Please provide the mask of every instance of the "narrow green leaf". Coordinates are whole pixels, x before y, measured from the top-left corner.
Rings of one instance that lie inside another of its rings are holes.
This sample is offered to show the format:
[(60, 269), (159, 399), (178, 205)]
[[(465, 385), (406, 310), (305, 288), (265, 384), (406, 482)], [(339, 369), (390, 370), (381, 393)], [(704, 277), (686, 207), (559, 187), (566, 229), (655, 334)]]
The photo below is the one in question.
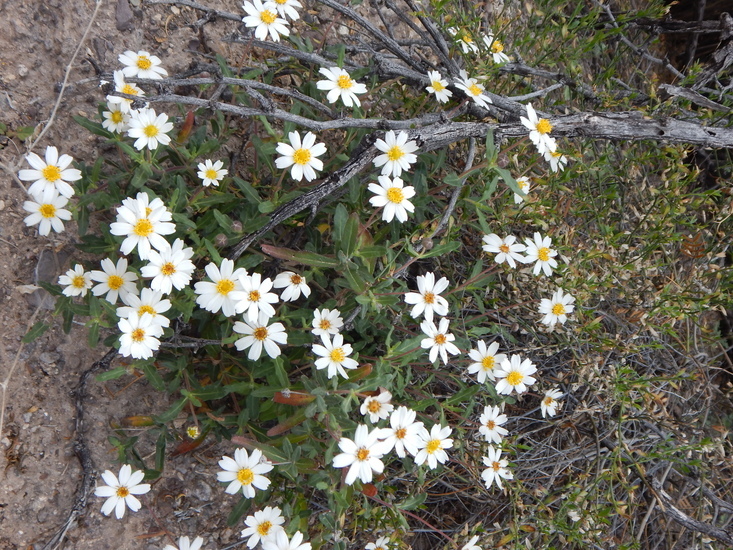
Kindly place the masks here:
[(47, 324), (41, 321), (34, 324), (25, 335), (22, 339), (22, 343), (30, 343), (43, 334), (51, 327)]
[(312, 267), (333, 268), (339, 267), (340, 263), (338, 259), (308, 251), (297, 251), (285, 248), (268, 245), (262, 245), (261, 248), (264, 253), (268, 255), (279, 259), (286, 260)]
[(359, 217), (356, 213), (352, 213), (345, 224), (340, 245), (342, 250), (348, 259), (354, 254), (357, 247), (358, 241)]

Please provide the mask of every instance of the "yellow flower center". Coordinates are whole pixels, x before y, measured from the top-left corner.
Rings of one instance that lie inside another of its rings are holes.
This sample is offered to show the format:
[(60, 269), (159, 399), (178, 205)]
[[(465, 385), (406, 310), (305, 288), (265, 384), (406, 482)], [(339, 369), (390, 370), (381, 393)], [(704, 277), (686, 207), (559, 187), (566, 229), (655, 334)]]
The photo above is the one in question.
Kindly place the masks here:
[(213, 180), (218, 179), (218, 174), (216, 170), (212, 168), (210, 168), (206, 170), (205, 174), (205, 178)]
[(447, 341), (447, 337), (443, 334), (437, 334), (434, 338), (435, 343), (438, 345), (444, 345)]
[(116, 124), (118, 124), (122, 123), (124, 119), (123, 114), (121, 111), (111, 111), (110, 119)]
[(426, 450), (429, 454), (432, 454), (441, 449), (441, 441), (438, 439), (432, 439), (427, 443)]
[(319, 324), (319, 328), (323, 330), (327, 330), (331, 328), (332, 324), (328, 319), (321, 319), (320, 323)]
[(259, 327), (254, 330), (253, 335), (256, 340), (261, 341), (265, 340), (266, 339), (268, 335), (268, 331), (266, 327)]
[(503, 52), (504, 48), (503, 44), (500, 41), (496, 40), (492, 43), (491, 49), (492, 53), (499, 53)]
[(488, 420), (486, 424), (486, 426), (489, 430), (493, 430), (496, 426), (496, 424), (494, 420)]
[(445, 89), (445, 86), (438, 80), (434, 80), (431, 84), (435, 92), (439, 92)]
[(43, 217), (47, 219), (54, 218), (56, 214), (56, 207), (52, 204), (42, 204), (39, 208), (39, 212)]
[(189, 426), (186, 431), (187, 435), (192, 439), (196, 439), (199, 437), (200, 433), (200, 429), (196, 426)]
[(542, 247), (538, 249), (537, 256), (538, 254), (538, 259), (544, 262), (547, 262), (550, 258), (550, 249), (546, 247)]
[(473, 96), (477, 96), (481, 95), (483, 91), (481, 87), (474, 83), (469, 86), (468, 85), (468, 90)]
[(544, 398), (543, 403), (544, 405), (548, 406), (548, 407), (553, 405), (554, 401), (554, 400), (552, 397), (548, 396)]
[(141, 318), (144, 313), (148, 313), (156, 317), (157, 313), (153, 307), (149, 305), (143, 305), (139, 307), (138, 312), (138, 314)]
[(347, 90), (351, 88), (353, 86), (353, 82), (351, 78), (347, 75), (342, 75), (338, 77), (337, 82), (337, 86), (343, 90)]
[(492, 462), (492, 469), (497, 472), (500, 470), (501, 470), (501, 465), (500, 463), (495, 461), (496, 462)]
[(145, 211), (145, 217), (147, 217), (151, 214), (153, 210), (148, 206), (146, 206)]
[(368, 412), (376, 414), (377, 413), (381, 410), (381, 403), (374, 399), (368, 403), (367, 408)]
[(110, 275), (107, 282), (108, 287), (112, 290), (117, 290), (124, 285), (124, 280), (121, 276), (115, 275)]
[(142, 218), (137, 221), (133, 229), (133, 233), (140, 237), (148, 237), (154, 231), (152, 222), (146, 218)]
[(424, 295), (424, 300), (426, 304), (434, 304), (436, 300), (435, 301), (435, 296), (434, 294), (430, 292), (426, 292)]
[(307, 165), (310, 161), (312, 157), (310, 150), (301, 148), (294, 151), (293, 156), (293, 163), (300, 165)]
[(330, 359), (335, 362), (339, 362), (337, 363), (343, 362), (346, 357), (346, 355), (342, 348), (335, 348), (337, 349), (333, 349), (330, 353)]
[(492, 370), (494, 368), (495, 364), (495, 358), (492, 356), (487, 356), (482, 359), (481, 363), (483, 370), (488, 371)]
[(276, 19), (276, 14), (268, 10), (265, 10), (261, 12), (260, 17), (262, 22), (267, 25), (270, 25), (274, 23)]
[(393, 145), (387, 152), (388, 159), (391, 161), (396, 161), (403, 157), (405, 153), (398, 145)]
[(405, 197), (403, 192), (401, 188), (392, 187), (386, 191), (386, 196), (389, 201), (396, 204), (401, 204)]
[(506, 378), (507, 383), (513, 386), (519, 385), (523, 380), (525, 376), (521, 372), (517, 371), (511, 371)]
[(286, 4), (288, 0), (275, 0), (275, 3), (281, 5), (282, 5)]
[(295, 274), (290, 277), (291, 284), (295, 285), (299, 285), (303, 283), (303, 279), (300, 275), (296, 274)]
[(235, 288), (235, 284), (232, 280), (228, 279), (223, 279), (216, 284), (216, 291), (220, 294), (225, 296), (229, 294)]
[(251, 291), (249, 294), (249, 300), (252, 302), (259, 302), (261, 298), (260, 292), (255, 290), (256, 291)]
[(562, 315), (566, 313), (566, 309), (564, 305), (560, 303), (556, 304), (554, 304), (552, 308), (552, 313), (557, 316)]
[(60, 179), (61, 179), (61, 171), (58, 166), (52, 165), (48, 165), (40, 171), (42, 175), (47, 181), (52, 183)]
[(405, 438), (407, 434), (407, 430), (404, 428), (400, 428), (395, 431), (395, 435), (397, 439), (403, 439)]
[(158, 128), (158, 127), (153, 124), (148, 124), (150, 125), (145, 126), (143, 130), (144, 135), (149, 138), (151, 138), (156, 137), (159, 133), (160, 132)]
[(152, 61), (146, 56), (142, 55), (140, 55), (137, 60), (137, 64), (138, 68), (142, 70), (146, 70), (150, 69), (152, 65)]
[(138, 91), (136, 88), (129, 84), (125, 84), (120, 91), (122, 93), (130, 95), (138, 95)]
[(72, 278), (71, 282), (71, 286), (78, 289), (84, 288), (86, 286), (86, 282), (84, 276), (82, 275), (77, 275)]
[(554, 152), (551, 152), (551, 156), (554, 158), (558, 158), (562, 156), (562, 153), (558, 151)]
[(262, 537), (264, 537), (268, 535), (272, 527), (272, 523), (269, 521), (265, 521), (263, 522), (257, 526), (257, 530), (258, 534)]
[(141, 328), (137, 328), (132, 331), (131, 335), (131, 339), (135, 342), (140, 342), (144, 340), (145, 336), (145, 331)]
[(500, 251), (503, 253), (509, 253), (510, 249), (508, 245), (504, 244), (503, 244), (499, 246)]
[(368, 449), (362, 447), (357, 451), (356, 456), (357, 460), (362, 461), (366, 461), (369, 457), (370, 453)]
[(536, 125), (536, 130), (541, 134), (546, 134), (551, 132), (552, 130), (552, 126), (550, 122), (546, 119), (542, 118), (544, 119), (540, 119)]
[(243, 485), (249, 485), (253, 482), (254, 478), (254, 474), (251, 469), (247, 468), (243, 468), (238, 471), (237, 476), (237, 480)]
[(130, 495), (130, 493), (127, 487), (122, 486), (117, 488), (116, 492), (116, 496), (120, 498), (124, 498)]
[(166, 276), (170, 276), (177, 272), (174, 264), (170, 262), (166, 262), (161, 268), (161, 273)]

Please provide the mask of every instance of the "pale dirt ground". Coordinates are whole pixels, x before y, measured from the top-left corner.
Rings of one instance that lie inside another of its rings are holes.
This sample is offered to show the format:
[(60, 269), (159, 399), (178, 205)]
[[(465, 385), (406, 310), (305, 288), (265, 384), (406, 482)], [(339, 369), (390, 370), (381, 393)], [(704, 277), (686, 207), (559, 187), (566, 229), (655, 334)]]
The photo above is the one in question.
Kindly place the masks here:
[[(88, 350), (84, 326), (77, 326), (66, 336), (50, 309), (40, 307), (37, 318), (52, 323), (53, 328), (36, 341), (22, 348), (20, 342), (39, 303), (34, 296), (22, 294), (22, 287), (35, 282), (37, 275), (52, 281), (83, 256), (73, 247), (76, 237), (73, 231), (41, 238), (34, 229), (23, 225), (25, 192), (5, 171), (0, 169), (0, 351), (0, 382), (5, 382), (17, 353), (19, 362), (7, 385), (5, 428), (0, 435), (0, 550), (43, 548), (67, 516), (81, 478), (81, 467), (72, 450), (75, 410), (69, 391), (77, 384), (80, 374), (107, 351), (104, 347)], [(172, 541), (162, 535), (167, 528), (173, 535), (205, 536), (206, 548), (220, 548), (239, 541), (239, 528), (226, 528), (226, 517), (237, 499), (226, 494), (216, 481), (217, 461), (221, 453), (233, 453), (233, 444), (208, 441), (194, 453), (167, 460), (165, 473), (148, 496), (158, 521), (147, 507), (120, 520), (100, 514), (103, 499), (92, 496), (80, 522), (70, 529), (65, 549), (155, 549)], [(0, 5), (0, 120), (11, 129), (36, 125), (47, 120), (57, 96), (54, 87), (63, 80), (63, 73), (90, 19), (95, 2), (82, 0), (4, 0)], [(92, 56), (105, 72), (118, 68), (117, 55), (128, 49), (147, 50), (161, 57), (170, 74), (184, 70), (197, 55), (184, 50), (195, 46), (196, 33), (185, 25), (197, 19), (191, 10), (152, 5), (132, 16), (128, 30), (116, 29), (116, 0), (105, 0), (70, 75), (71, 84), (95, 77), (94, 69), (83, 58)], [(155, 414), (166, 410), (167, 397), (154, 393), (143, 379), (128, 376), (112, 383), (90, 382), (87, 403), (88, 442), (97, 469), (118, 471), (116, 453), (107, 439), (112, 432), (108, 425), (125, 416)], [(34, 151), (42, 155), (49, 144), (78, 159), (95, 160), (100, 142), (70, 119), (73, 114), (93, 115), (103, 96), (93, 81), (69, 88), (53, 125)], [(15, 171), (24, 167), (25, 143), (3, 139), (0, 143), (0, 162)], [(211, 2), (219, 9), (239, 13), (239, 1)], [(141, 453), (151, 467), (154, 443), (143, 439)], [(211, 45), (227, 55), (233, 52), (211, 35)], [(216, 28), (228, 33), (236, 28), (236, 23), (218, 22)]]

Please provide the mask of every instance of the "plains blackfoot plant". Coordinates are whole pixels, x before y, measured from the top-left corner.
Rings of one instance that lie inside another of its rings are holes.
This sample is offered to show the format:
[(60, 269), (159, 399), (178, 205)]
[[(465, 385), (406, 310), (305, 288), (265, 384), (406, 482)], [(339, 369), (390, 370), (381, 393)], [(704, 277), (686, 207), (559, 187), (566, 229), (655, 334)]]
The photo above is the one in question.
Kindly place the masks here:
[[(356, 3), (247, 0), (238, 14), (191, 2), (157, 1), (150, 4), (180, 4), (199, 14), (201, 29), (230, 20), (242, 23), (228, 39), (244, 63), (195, 61), (183, 74), (147, 51), (119, 51), (119, 65), (100, 75), (99, 117), (75, 120), (106, 143), (109, 152), (96, 159), (70, 159), (61, 142), (29, 155), (18, 177), (29, 184), (26, 223), (45, 236), (74, 220), (84, 253), (50, 290), (67, 331), (75, 319), (85, 321), (92, 347), (101, 340), (119, 350), (119, 359), (100, 381), (142, 372), (153, 388), (171, 396), (171, 408), (155, 416), (140, 410), (133, 421), (158, 437), (154, 463), (141, 460), (133, 442), (117, 439), (122, 467), (102, 474), (96, 509), (125, 521), (125, 508), (138, 512), (143, 495), (171, 460), (165, 449), (192, 453), (205, 440), (229, 441), (218, 461), (221, 490), (242, 498), (227, 514), (251, 549), (429, 548), (692, 547), (727, 545), (724, 524), (730, 514), (730, 416), (716, 408), (721, 386), (711, 380), (721, 357), (709, 312), (724, 307), (731, 276), (725, 255), (730, 203), (720, 184), (702, 188), (686, 153), (733, 146), (733, 133), (716, 108), (733, 105), (730, 94), (700, 68), (674, 74), (679, 91), (661, 102), (655, 72), (672, 66), (633, 43), (650, 37), (636, 18), (657, 19), (665, 12), (658, 4), (620, 17), (603, 3), (512, 2), (486, 20), (468, 4), (435, 0)], [(178, 548), (201, 548), (204, 539), (180, 537)]]

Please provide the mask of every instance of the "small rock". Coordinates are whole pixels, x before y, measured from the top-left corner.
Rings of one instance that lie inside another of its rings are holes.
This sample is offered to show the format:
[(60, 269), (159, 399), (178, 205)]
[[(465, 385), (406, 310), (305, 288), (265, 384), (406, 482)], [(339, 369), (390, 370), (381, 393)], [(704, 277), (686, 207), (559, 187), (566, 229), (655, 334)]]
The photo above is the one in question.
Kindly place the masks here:
[(18, 75), (21, 77), (26, 77), (29, 71), (27, 67), (25, 65), (21, 64), (18, 68)]
[(128, 0), (118, 0), (116, 8), (116, 26), (117, 30), (122, 31), (128, 30), (132, 28), (134, 16)]
[(33, 414), (34, 413), (27, 412), (22, 415), (23, 421), (25, 424), (29, 424), (32, 418)]
[(39, 360), (44, 363), (49, 365), (56, 363), (60, 359), (61, 355), (56, 352), (44, 352), (39, 355)]
[(207, 483), (203, 481), (199, 481), (199, 482), (195, 484), (193, 488), (190, 489), (190, 495), (195, 498), (202, 502), (211, 502), (212, 498), (212, 487)]

